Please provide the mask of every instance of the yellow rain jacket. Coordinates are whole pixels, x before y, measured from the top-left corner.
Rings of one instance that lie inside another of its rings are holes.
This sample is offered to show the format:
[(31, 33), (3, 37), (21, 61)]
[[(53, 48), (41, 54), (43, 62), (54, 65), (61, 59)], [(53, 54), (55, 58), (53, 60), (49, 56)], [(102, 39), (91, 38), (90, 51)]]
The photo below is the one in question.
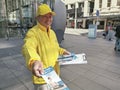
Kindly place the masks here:
[[(28, 31), (24, 40), (24, 44), (22, 48), (22, 52), (24, 57), (25, 57), (27, 67), (31, 70), (31, 63), (35, 61), (35, 60), (39, 60), (42, 61), (44, 69), (45, 68), (46, 68), (50, 66), (54, 67), (55, 71), (59, 74), (59, 66), (57, 62), (57, 59), (60, 54), (64, 54), (62, 53), (66, 50), (64, 49), (59, 47), (59, 45), (55, 34), (54, 31), (49, 28), (48, 30), (43, 26), (38, 23), (37, 25), (32, 28)], [(41, 78), (39, 78), (33, 75), (33, 83), (36, 84), (43, 84), (46, 82)]]

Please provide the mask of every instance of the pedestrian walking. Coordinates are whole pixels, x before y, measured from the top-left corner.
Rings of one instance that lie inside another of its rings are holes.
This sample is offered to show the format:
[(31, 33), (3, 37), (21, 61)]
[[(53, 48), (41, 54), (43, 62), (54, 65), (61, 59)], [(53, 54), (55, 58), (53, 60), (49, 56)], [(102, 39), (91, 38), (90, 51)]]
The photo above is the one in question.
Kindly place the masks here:
[(108, 27), (107, 25), (103, 34), (105, 40), (108, 34)]
[(111, 24), (107, 26), (109, 27), (107, 28), (108, 30), (108, 40), (111, 41), (112, 41), (112, 35), (113, 37), (112, 30), (112, 25)]
[(113, 35), (112, 25), (110, 24), (109, 23), (106, 27), (105, 32), (103, 34), (104, 38), (110, 40), (108, 41), (112, 41)]
[(43, 73), (44, 73), (44, 69), (50, 67), (48, 66), (52, 66), (55, 70), (58, 75), (60, 73), (59, 66), (57, 60), (58, 56), (60, 55), (71, 54), (68, 51), (60, 47), (57, 40), (56, 36), (54, 32), (51, 28), (52, 20), (53, 22), (53, 17), (55, 14), (55, 12), (51, 11), (50, 7), (46, 4), (40, 4), (42, 5), (38, 6), (37, 15), (36, 14), (37, 25), (36, 25), (30, 29), (28, 31), (24, 40), (24, 44), (22, 48), (22, 51), (23, 55), (25, 58), (27, 66), (31, 71), (33, 74), (33, 82), (35, 89), (36, 90), (51, 90), (43, 79), (43, 78), (39, 76)]

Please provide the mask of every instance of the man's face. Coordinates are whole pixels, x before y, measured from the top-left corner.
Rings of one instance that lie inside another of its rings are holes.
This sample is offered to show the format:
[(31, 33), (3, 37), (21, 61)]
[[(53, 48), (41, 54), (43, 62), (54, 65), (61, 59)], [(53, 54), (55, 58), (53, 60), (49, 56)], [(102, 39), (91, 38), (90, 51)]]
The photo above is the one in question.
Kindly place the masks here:
[(53, 18), (52, 14), (51, 13), (47, 13), (49, 14), (37, 16), (39, 17), (37, 19), (39, 23), (47, 28), (52, 24)]

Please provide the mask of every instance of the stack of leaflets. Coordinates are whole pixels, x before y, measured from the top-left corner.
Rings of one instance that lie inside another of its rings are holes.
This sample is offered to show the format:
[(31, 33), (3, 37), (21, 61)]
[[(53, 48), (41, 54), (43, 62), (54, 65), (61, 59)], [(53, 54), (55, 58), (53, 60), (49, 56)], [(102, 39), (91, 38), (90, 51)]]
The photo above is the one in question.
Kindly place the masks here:
[(78, 54), (64, 55), (59, 57), (58, 60), (60, 65), (64, 65), (73, 64), (86, 64), (87, 62), (85, 53), (80, 53), (82, 54)]
[(44, 74), (41, 75), (48, 85), (50, 86), (51, 90), (69, 90), (69, 89), (66, 85), (56, 73), (53, 68), (54, 67), (49, 67), (44, 70)]
[(62, 55), (58, 57), (58, 61), (70, 61), (74, 58), (76, 58), (75, 54), (73, 53), (69, 54), (71, 55)]

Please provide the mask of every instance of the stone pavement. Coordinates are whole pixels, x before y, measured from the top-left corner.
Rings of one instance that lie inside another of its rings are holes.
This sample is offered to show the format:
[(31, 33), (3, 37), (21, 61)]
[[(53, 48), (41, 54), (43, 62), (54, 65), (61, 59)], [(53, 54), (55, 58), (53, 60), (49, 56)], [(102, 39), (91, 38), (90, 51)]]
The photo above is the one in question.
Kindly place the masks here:
[(11, 40), (5, 40), (4, 38), (0, 38), (0, 58), (8, 56), (11, 56), (15, 54), (21, 53), (21, 46), (23, 42), (22, 39), (20, 39), (16, 37), (12, 38), (9, 39)]
[[(115, 40), (111, 41), (106, 40), (101, 37), (95, 39), (91, 39), (87, 37), (87, 35), (78, 34), (74, 34), (74, 30), (70, 30), (72, 31), (68, 33), (65, 32), (65, 37), (64, 35), (65, 40), (61, 43), (62, 46), (72, 52), (77, 53), (86, 53), (88, 64), (80, 65), (71, 65), (61, 66), (61, 77), (66, 84), (67, 84), (70, 89), (71, 90), (120, 90), (120, 53), (114, 51), (114, 46)], [(3, 40), (0, 39), (0, 49), (0, 90), (33, 90), (33, 87), (31, 79), (31, 74), (27, 69), (25, 65), (25, 62), (20, 52), (21, 47), (22, 43), (23, 43), (21, 39), (14, 39), (13, 42), (11, 38), (11, 40), (7, 42)], [(83, 34), (86, 33), (85, 31)], [(7, 47), (8, 45), (9, 47), (9, 48)]]

